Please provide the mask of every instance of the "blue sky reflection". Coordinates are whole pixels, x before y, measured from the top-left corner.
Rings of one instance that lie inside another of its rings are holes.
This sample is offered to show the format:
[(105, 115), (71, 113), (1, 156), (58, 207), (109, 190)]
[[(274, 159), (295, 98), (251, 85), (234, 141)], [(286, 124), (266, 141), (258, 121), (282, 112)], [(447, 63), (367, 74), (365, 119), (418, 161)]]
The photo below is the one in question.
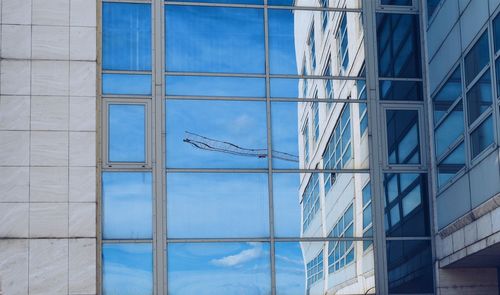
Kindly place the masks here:
[(166, 67), (168, 71), (205, 72), (240, 73), (265, 73), (264, 28), (264, 17), (262, 9), (184, 6), (167, 5), (165, 9), (166, 31)]
[(102, 248), (103, 262), (103, 295), (149, 295), (153, 294), (153, 276), (152, 272), (153, 270), (152, 245), (148, 243), (142, 244), (137, 243), (135, 244), (103, 244)]
[(167, 167), (173, 168), (267, 168), (267, 158), (261, 158), (254, 156), (248, 157), (208, 150), (198, 148), (184, 141), (188, 136), (187, 131), (220, 141), (224, 141), (248, 149), (267, 149), (266, 110), (266, 102), (246, 101), (224, 101), (166, 100), (166, 113)]
[(268, 183), (266, 174), (237, 173), (233, 174), (225, 173), (172, 173), (167, 175), (167, 220), (169, 238), (202, 238), (225, 237), (264, 237), (269, 235)]
[(223, 243), (169, 244), (168, 249), (168, 269), (169, 295), (232, 295), (236, 294), (243, 295), (267, 295), (271, 293), (269, 247), (268, 243)]

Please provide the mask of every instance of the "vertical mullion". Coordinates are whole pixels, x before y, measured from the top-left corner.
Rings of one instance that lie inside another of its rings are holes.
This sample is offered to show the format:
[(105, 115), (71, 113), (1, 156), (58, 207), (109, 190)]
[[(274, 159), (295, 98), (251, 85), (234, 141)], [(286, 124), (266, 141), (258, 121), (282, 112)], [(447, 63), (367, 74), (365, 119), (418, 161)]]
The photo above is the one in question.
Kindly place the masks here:
[(264, 0), (264, 19), (265, 53), (266, 99), (266, 111), (267, 143), (268, 165), (268, 198), (269, 224), (270, 246), (270, 264), (271, 268), (270, 272), (271, 278), (271, 294), (276, 295), (276, 280), (275, 257), (274, 217), (273, 190), (272, 160), (272, 132), (271, 128), (272, 124), (271, 117), (270, 84), (269, 38), (269, 21), (267, 0)]
[(372, 217), (373, 229), (375, 285), (377, 294), (388, 294), (387, 266), (386, 253), (386, 245), (384, 227), (384, 205), (382, 201), (383, 192), (382, 171), (380, 168), (382, 164), (383, 141), (381, 143), (381, 135), (378, 127), (381, 110), (378, 95), (377, 48), (376, 43), (376, 20), (375, 3), (370, 0), (363, 0), (362, 6), (364, 20), (363, 21), (364, 26), (366, 77), (367, 105), (368, 121), (368, 137), (370, 156), (370, 180), (372, 188)]
[(165, 181), (163, 165), (163, 157), (164, 141), (162, 140), (163, 122), (163, 99), (164, 95), (163, 58), (163, 18), (163, 0), (153, 0), (152, 3), (153, 15), (152, 13), (153, 21), (153, 76), (154, 85), (153, 96), (153, 109), (152, 113), (154, 122), (153, 126), (154, 134), (152, 141), (153, 146), (152, 148), (154, 161), (152, 163), (154, 179), (155, 205), (155, 227), (154, 242), (155, 246), (154, 261), (155, 294), (159, 295), (166, 294), (166, 288), (165, 243), (166, 223), (164, 219)]

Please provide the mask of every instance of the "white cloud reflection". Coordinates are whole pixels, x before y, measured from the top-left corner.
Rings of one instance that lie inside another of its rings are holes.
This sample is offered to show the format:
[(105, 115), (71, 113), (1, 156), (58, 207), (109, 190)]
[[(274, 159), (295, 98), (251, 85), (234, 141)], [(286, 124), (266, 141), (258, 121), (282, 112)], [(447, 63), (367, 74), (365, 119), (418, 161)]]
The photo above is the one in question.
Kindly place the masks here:
[(216, 259), (211, 259), (211, 263), (217, 266), (230, 267), (239, 265), (253, 260), (261, 257), (264, 253), (261, 243), (248, 243), (252, 248), (244, 250), (238, 253), (233, 255), (229, 255), (222, 258)]

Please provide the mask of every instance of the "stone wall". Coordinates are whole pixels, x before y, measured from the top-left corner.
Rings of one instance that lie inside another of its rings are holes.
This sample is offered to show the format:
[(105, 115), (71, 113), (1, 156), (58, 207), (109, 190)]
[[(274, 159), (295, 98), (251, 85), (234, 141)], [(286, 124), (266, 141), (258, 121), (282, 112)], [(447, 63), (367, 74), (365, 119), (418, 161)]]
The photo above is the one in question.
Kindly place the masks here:
[(96, 0), (1, 0), (0, 105), (0, 282), (4, 294), (96, 294), (96, 286), (96, 105)]

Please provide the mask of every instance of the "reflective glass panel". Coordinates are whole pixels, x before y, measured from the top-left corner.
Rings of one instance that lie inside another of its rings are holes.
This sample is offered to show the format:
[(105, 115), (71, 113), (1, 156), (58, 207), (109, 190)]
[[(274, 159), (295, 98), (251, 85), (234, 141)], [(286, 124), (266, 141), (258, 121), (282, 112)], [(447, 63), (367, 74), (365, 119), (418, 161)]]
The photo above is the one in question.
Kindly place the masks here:
[(146, 158), (146, 104), (108, 104), (109, 135), (108, 144), (110, 162), (145, 162)]
[(438, 6), (441, 0), (426, 0), (427, 6), (428, 17), (430, 18), (431, 17)]
[(492, 94), (490, 73), (489, 69), (476, 83), (467, 93), (468, 120), (470, 125), (484, 112), (491, 106), (492, 102)]
[(264, 15), (262, 9), (255, 9), (220, 7), (184, 6), (166, 5), (165, 9), (166, 31), (166, 71), (237, 73), (265, 73), (264, 29)]
[(413, 81), (395, 81), (385, 80), (380, 82), (380, 100), (403, 100), (418, 101), (423, 99), (422, 92), (422, 83)]
[(387, 138), (388, 156), (389, 164), (416, 164), (420, 163), (420, 153), (418, 117), (418, 110), (386, 110), (387, 130)]
[(180, 1), (174, 0), (165, 0), (168, 2), (190, 2), (209, 3), (217, 3), (236, 4), (252, 4), (261, 5), (263, 4), (263, 0), (184, 0)]
[(103, 215), (102, 219), (103, 239), (152, 239), (152, 182), (151, 173), (147, 172), (104, 172), (102, 176), (103, 196)]
[(102, 68), (105, 70), (129, 70), (133, 71), (146, 70), (151, 70), (152, 43), (151, 38), (152, 33), (151, 28), (151, 4), (122, 3), (103, 3), (102, 6), (103, 23), (102, 28)]
[(102, 91), (104, 95), (109, 94), (114, 95), (118, 95), (122, 94), (127, 95), (151, 95), (151, 87), (152, 83), (151, 79), (151, 75), (127, 74), (102, 74)]
[(217, 77), (207, 76), (203, 77), (197, 76), (166, 76), (166, 95), (173, 96), (202, 96), (225, 97), (265, 97), (265, 79), (259, 78), (225, 77)]
[(462, 95), (462, 91), (461, 76), (460, 67), (458, 67), (442, 87), (437, 94), (433, 97), (434, 105), (434, 123), (437, 123), (448, 110), (456, 99), (458, 99)]
[[(363, 169), (368, 168), (369, 157), (368, 148), (368, 139), (361, 134), (362, 125), (367, 123), (351, 115), (360, 113), (367, 105), (360, 103), (326, 103), (319, 102), (271, 102), (271, 112), (273, 149), (273, 167), (281, 169), (288, 168), (315, 168), (323, 157), (323, 169), (330, 169)], [(317, 155), (311, 159), (309, 155)]]
[(496, 62), (495, 63), (496, 80), (497, 98), (500, 98), (500, 58), (497, 58)]
[(412, 0), (381, 0), (381, 4), (384, 5), (394, 5), (407, 6), (411, 6), (412, 4)]
[(167, 178), (167, 222), (169, 238), (208, 238), (265, 237), (269, 235), (268, 183), (266, 174), (224, 173), (215, 173), (211, 174), (205, 173), (168, 173)]
[(263, 168), (267, 167), (267, 141), (266, 118), (266, 103), (254, 101), (218, 101), (196, 100), (166, 100), (166, 113), (167, 167), (178, 168)]
[(431, 245), (430, 240), (417, 240), (400, 241), (392, 240), (386, 242), (387, 248), (387, 263), (388, 275), (389, 293), (397, 294), (430, 293), (434, 293), (433, 278), (433, 265)]
[[(306, 75), (325, 75), (325, 70), (330, 62), (330, 72), (326, 75), (344, 75), (349, 72), (348, 68), (350, 59), (348, 53), (350, 48), (355, 51), (364, 49), (360, 44), (362, 40), (361, 14), (356, 12), (327, 12), (307, 10), (295, 10), (269, 9), (269, 51), (270, 73), (275, 74)], [(324, 50), (326, 41), (334, 44), (330, 51)], [(346, 6), (358, 6), (354, 1), (348, 1)], [(318, 6), (319, 2), (315, 2), (312, 6)], [(297, 7), (301, 1), (294, 2)]]
[(463, 135), (464, 129), (464, 123), (463, 108), (461, 103), (458, 103), (457, 105), (435, 130), (436, 154), (436, 158), (440, 158), (443, 154), (451, 148), (452, 144), (456, 142), (459, 137)]
[(466, 85), (469, 85), (484, 67), (488, 64), (489, 60), (488, 37), (486, 30), (466, 56), (464, 60), (465, 75), (465, 79)]
[(148, 243), (120, 244), (108, 244), (104, 243), (102, 247), (103, 269), (103, 294), (108, 295), (153, 295), (153, 260), (152, 245)]
[(465, 146), (463, 142), (459, 146), (454, 149), (442, 162), (438, 164), (438, 186), (441, 187), (444, 185), (465, 166)]
[[(408, 237), (427, 236), (430, 234), (428, 198), (425, 174), (417, 174), (404, 173), (400, 174), (384, 174), (385, 211), (389, 218), (386, 228), (386, 236), (391, 237)], [(396, 186), (390, 188), (390, 183)]]
[(490, 116), (482, 122), (471, 134), (471, 149), (473, 158), (480, 154), (484, 150), (494, 142), (493, 124), (492, 120), (492, 116)]
[[(306, 173), (302, 174), (292, 173), (273, 173), (274, 218), (275, 235), (279, 237), (323, 237), (323, 230), (331, 237), (354, 237), (353, 229), (357, 226), (361, 227), (363, 220), (361, 216), (362, 212), (362, 197), (356, 198), (356, 193), (368, 179), (368, 173), (326, 173)], [(327, 192), (323, 188), (326, 180), (332, 182)], [(322, 217), (322, 212), (326, 212), (326, 216)], [(357, 215), (361, 218), (352, 218)]]
[(200, 294), (212, 294), (222, 295), (245, 294), (266, 295), (271, 293), (271, 284), (269, 244), (265, 243), (247, 242), (249, 243), (177, 243), (168, 245), (168, 280), (169, 294), (185, 295)]
[[(314, 79), (302, 79), (280, 78), (272, 78), (270, 82), (270, 92), (271, 98), (297, 98), (314, 99), (316, 98), (329, 100), (354, 98), (360, 96), (360, 92), (364, 90), (363, 86), (361, 86), (366, 80)], [(365, 98), (366, 100), (366, 94), (364, 94)]]
[(495, 53), (499, 51), (500, 49), (500, 15), (497, 15), (494, 20), (493, 23), (493, 27), (494, 45)]
[(380, 77), (401, 77), (414, 78), (421, 77), (421, 63), (418, 15), (409, 14), (377, 13), (377, 38), (379, 73)]

